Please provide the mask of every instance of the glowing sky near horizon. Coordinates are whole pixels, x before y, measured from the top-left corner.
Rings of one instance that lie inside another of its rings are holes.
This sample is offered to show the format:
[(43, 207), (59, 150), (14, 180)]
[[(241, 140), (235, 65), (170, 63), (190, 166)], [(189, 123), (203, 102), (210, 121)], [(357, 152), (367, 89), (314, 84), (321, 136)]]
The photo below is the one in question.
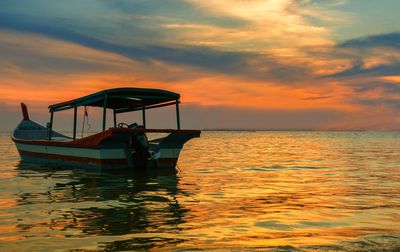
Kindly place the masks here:
[(182, 94), (182, 124), (187, 128), (332, 129), (370, 129), (387, 130), (400, 128), (400, 16), (398, 12), (400, 2), (396, 0), (211, 0), (206, 1), (198, 0), (82, 0), (62, 1), (40, 0), (1, 0), (0, 8), (0, 117), (10, 119), (1, 121), (0, 129), (10, 129), (20, 120), (19, 101), (26, 101), (35, 117), (45, 120), (47, 104), (55, 103), (108, 88), (128, 86), (162, 88)]

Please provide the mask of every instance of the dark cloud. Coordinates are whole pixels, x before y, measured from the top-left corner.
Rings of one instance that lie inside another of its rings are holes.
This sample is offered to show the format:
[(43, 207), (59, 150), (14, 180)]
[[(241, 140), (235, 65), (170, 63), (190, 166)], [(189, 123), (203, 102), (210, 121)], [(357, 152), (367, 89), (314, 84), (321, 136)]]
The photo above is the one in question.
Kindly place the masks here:
[(319, 100), (328, 99), (334, 97), (331, 95), (327, 95), (325, 96), (317, 96), (307, 97), (302, 100)]
[(243, 19), (220, 15), (213, 15), (207, 12), (202, 9), (192, 5), (190, 2), (183, 0), (150, 0), (152, 1), (144, 0), (138, 0), (134, 1), (128, 0), (115, 0), (111, 1), (107, 0), (99, 0), (105, 5), (131, 16), (143, 16), (164, 18), (167, 22), (174, 21), (181, 21), (185, 23), (190, 22), (198, 24), (210, 24), (225, 27), (233, 27), (237, 28), (244, 27), (250, 23)]
[(390, 64), (385, 64), (379, 65), (372, 67), (366, 68), (361, 60), (355, 60), (352, 67), (341, 72), (330, 75), (325, 76), (323, 77), (338, 78), (357, 76), (384, 76), (399, 75), (400, 73), (400, 62), (396, 61)]
[(381, 89), (387, 94), (400, 94), (400, 85), (396, 84), (397, 83), (383, 82), (377, 81), (375, 82), (366, 83), (358, 84), (347, 84), (347, 86), (352, 88), (356, 93), (362, 93), (376, 89), (380, 88)]
[(0, 75), (5, 75), (10, 72), (12, 73), (13, 69), (11, 66), (17, 66), (20, 68), (28, 70), (29, 72), (33, 72), (60, 75), (58, 74), (78, 73), (94, 71), (105, 71), (109, 70), (110, 66), (107, 62), (97, 61), (93, 63), (93, 60), (81, 58), (74, 58), (63, 55), (51, 54), (45, 54), (41, 51), (37, 51), (22, 47), (0, 42), (0, 54), (3, 61), (7, 61), (8, 68), (0, 68)]
[(352, 48), (356, 49), (363, 48), (384, 47), (389, 47), (397, 49), (400, 49), (400, 33), (391, 33), (387, 34), (384, 34), (376, 35), (360, 38), (353, 39), (346, 41), (343, 42), (338, 45), (339, 47), (348, 48)]
[[(159, 60), (174, 64), (185, 65), (204, 69), (211, 71), (234, 75), (241, 75), (249, 78), (265, 80), (272, 79), (282, 81), (295, 81), (300, 74), (303, 80), (310, 75), (306, 68), (285, 65), (278, 63), (272, 58), (262, 57), (256, 53), (244, 52), (228, 52), (215, 50), (207, 47), (196, 47), (192, 46), (180, 47), (175, 47), (160, 45), (128, 46), (103, 40), (83, 34), (67, 28), (61, 23), (48, 23), (46, 24), (17, 16), (0, 14), (0, 27), (7, 29), (38, 34), (52, 38), (78, 44), (90, 48), (118, 54), (135, 60), (139, 60), (145, 63), (151, 60)], [(260, 68), (264, 70), (256, 70)]]
[(396, 109), (400, 109), (400, 101), (397, 99), (381, 98), (377, 98), (379, 99), (356, 99), (353, 101), (359, 104), (368, 106), (373, 107), (381, 106), (390, 107)]
[[(352, 39), (341, 43), (337, 45), (332, 54), (332, 57), (341, 57), (353, 59), (353, 63), (351, 67), (341, 72), (325, 76), (323, 77), (335, 78), (339, 78), (359, 76), (381, 76), (400, 75), (400, 59), (393, 54), (393, 56), (387, 59), (387, 63), (378, 65), (371, 67), (366, 67), (364, 63), (365, 59), (373, 53), (372, 49), (378, 49), (387, 48), (391, 50), (396, 50), (400, 49), (400, 33), (391, 33), (387, 34), (384, 34)], [(342, 49), (351, 49), (351, 51), (344, 54)]]
[[(395, 98), (396, 96), (400, 96), (400, 87), (398, 83), (393, 83), (384, 81), (362, 82), (359, 81), (359, 83), (349, 83), (343, 84), (347, 87), (353, 90), (352, 96), (347, 97), (348, 102), (351, 103), (369, 107), (369, 109), (382, 106), (387, 108), (391, 108), (397, 111), (400, 107), (400, 100)], [(381, 95), (377, 97), (368, 97), (368, 93), (369, 94), (375, 92)]]

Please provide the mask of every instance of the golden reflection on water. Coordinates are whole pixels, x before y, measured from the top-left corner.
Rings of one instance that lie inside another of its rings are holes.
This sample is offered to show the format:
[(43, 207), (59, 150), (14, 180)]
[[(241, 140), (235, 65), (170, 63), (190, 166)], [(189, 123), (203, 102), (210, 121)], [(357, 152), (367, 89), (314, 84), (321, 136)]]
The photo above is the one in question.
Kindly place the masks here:
[(19, 164), (17, 154), (6, 135), (1, 135), (0, 150), (6, 153), (0, 160), (0, 249), (33, 250), (45, 247), (49, 250), (61, 249), (114, 250), (166, 250), (248, 248), (280, 249), (289, 252), (294, 248), (317, 249), (369, 249), (378, 250), (386, 248), (400, 249), (400, 134), (393, 132), (205, 132), (200, 139), (196, 139), (186, 144), (178, 162), (179, 173), (169, 175), (122, 173), (114, 174), (61, 169), (28, 164)]

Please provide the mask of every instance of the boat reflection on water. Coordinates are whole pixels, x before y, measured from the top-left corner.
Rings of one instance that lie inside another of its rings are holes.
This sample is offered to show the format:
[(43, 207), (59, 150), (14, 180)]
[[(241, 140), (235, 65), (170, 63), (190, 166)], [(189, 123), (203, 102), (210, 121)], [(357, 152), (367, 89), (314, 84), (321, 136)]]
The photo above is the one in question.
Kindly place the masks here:
[(122, 173), (86, 172), (79, 170), (56, 170), (52, 167), (20, 163), (18, 168), (20, 177), (44, 179), (49, 183), (42, 186), (43, 191), (33, 190), (20, 193), (17, 203), (35, 211), (41, 208), (42, 212), (46, 212), (46, 216), (40, 215), (41, 220), (34, 221), (30, 220), (26, 223), (22, 223), (17, 226), (21, 231), (40, 232), (49, 232), (49, 236), (54, 236), (56, 230), (64, 237), (81, 238), (93, 237), (101, 248), (107, 250), (145, 249), (172, 246), (184, 241), (167, 234), (173, 234), (179, 231), (179, 224), (183, 223), (183, 218), (187, 210), (181, 207), (175, 195), (181, 194), (179, 187), (179, 178), (173, 170), (168, 174), (159, 174), (150, 171), (138, 173), (120, 172)]

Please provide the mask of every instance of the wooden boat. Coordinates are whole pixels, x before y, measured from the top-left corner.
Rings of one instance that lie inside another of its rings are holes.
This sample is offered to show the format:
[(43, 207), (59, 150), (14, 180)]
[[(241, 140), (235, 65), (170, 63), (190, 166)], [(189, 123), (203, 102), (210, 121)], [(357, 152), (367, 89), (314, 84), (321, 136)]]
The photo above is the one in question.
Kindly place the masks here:
[[(200, 136), (201, 130), (181, 130), (179, 113), (180, 95), (172, 92), (156, 89), (130, 88), (116, 88), (99, 92), (83, 97), (49, 106), (50, 120), (46, 127), (30, 120), (26, 105), (22, 103), (23, 120), (16, 128), (11, 136), (20, 155), (22, 161), (51, 164), (60, 166), (90, 168), (105, 170), (122, 169), (138, 169), (148, 167), (175, 168), (181, 150), (186, 142), (193, 138)], [(85, 113), (86, 117), (86, 107), (102, 107), (102, 132), (85, 137), (77, 139), (77, 112), (79, 107), (85, 107)], [(177, 129), (146, 129), (146, 110), (158, 108), (166, 106), (176, 106)], [(53, 130), (54, 113), (70, 109), (73, 110), (74, 121), (72, 138)], [(142, 119), (143, 125), (121, 123), (117, 123), (117, 114), (142, 110)], [(113, 127), (106, 129), (107, 111), (113, 111)], [(147, 135), (151, 133), (162, 133), (166, 136), (149, 141)]]

